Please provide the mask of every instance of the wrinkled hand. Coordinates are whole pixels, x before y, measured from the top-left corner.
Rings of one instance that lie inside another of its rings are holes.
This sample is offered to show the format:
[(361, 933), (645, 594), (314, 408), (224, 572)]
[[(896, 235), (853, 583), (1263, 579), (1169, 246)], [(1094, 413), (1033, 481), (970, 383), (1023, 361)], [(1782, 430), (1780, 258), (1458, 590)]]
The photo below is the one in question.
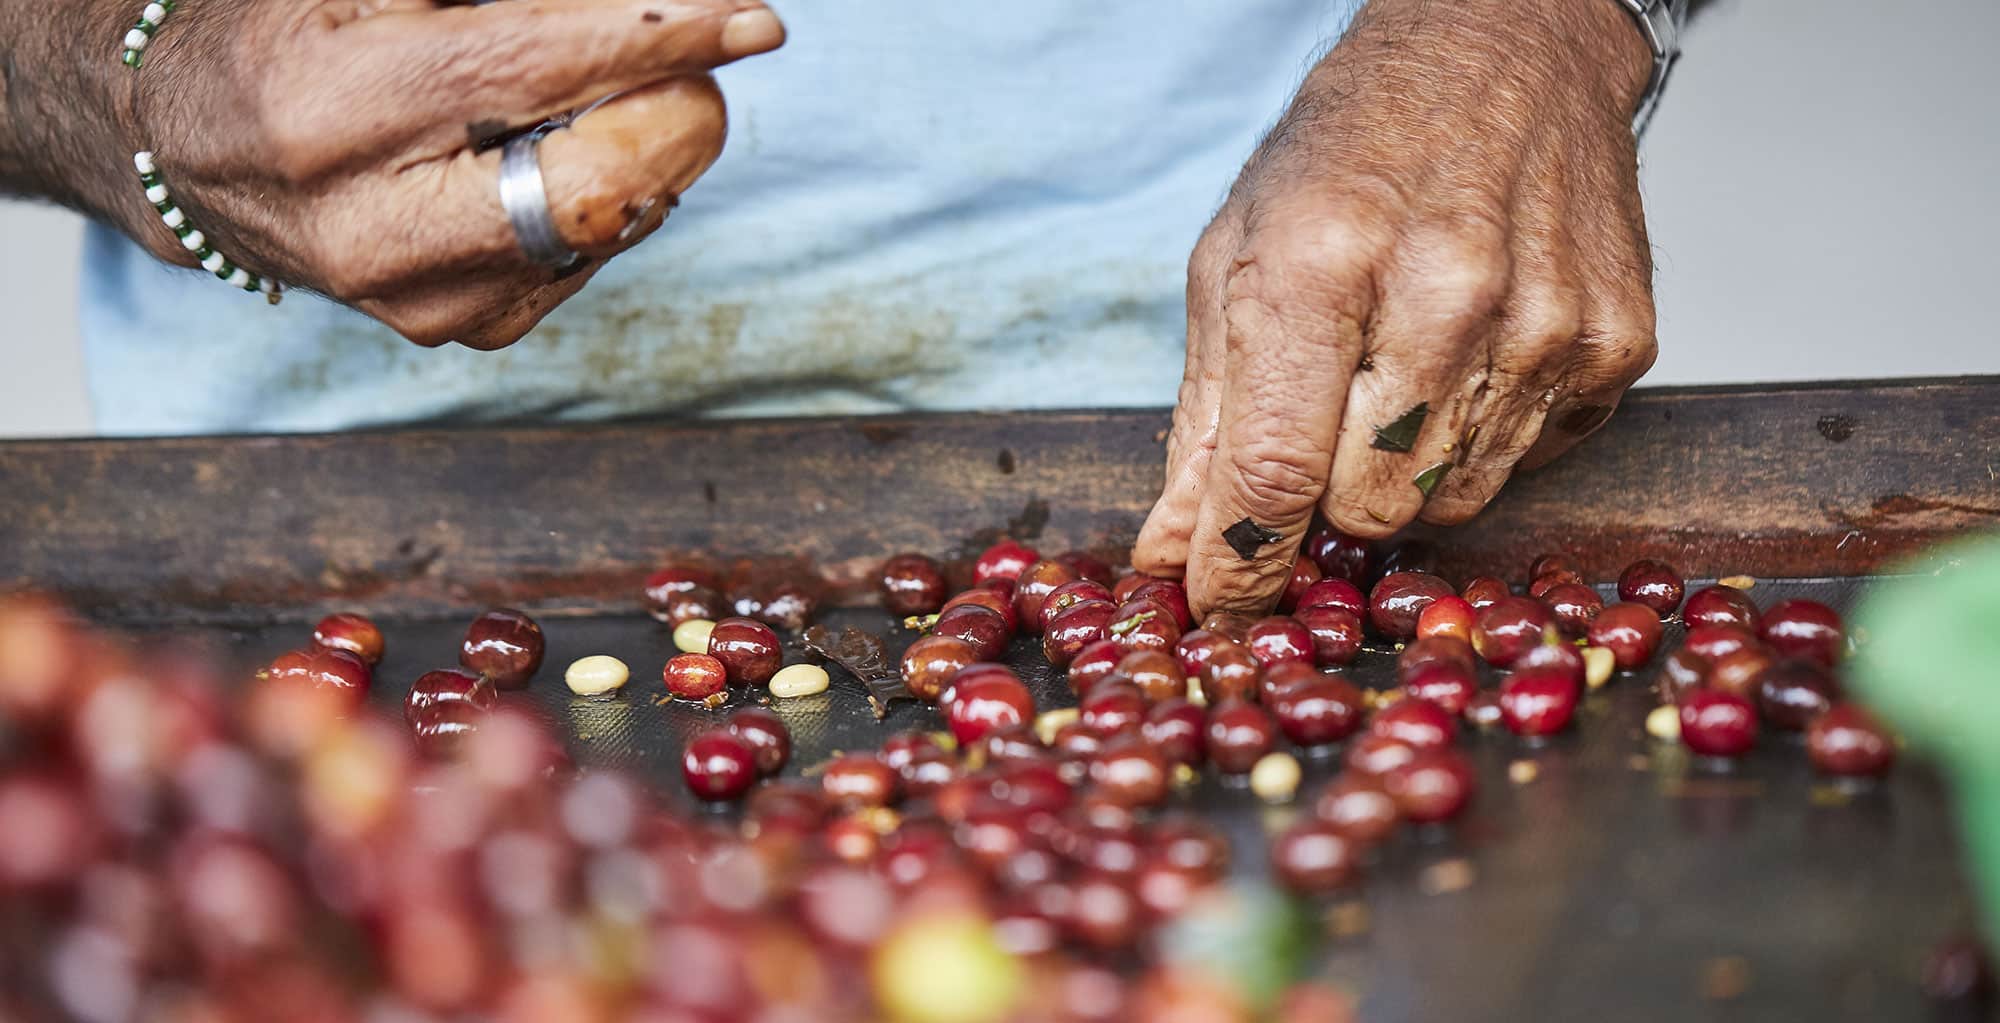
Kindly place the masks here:
[(1254, 156), (1194, 251), (1188, 272), (1188, 360), (1168, 449), (1167, 489), (1144, 527), (1133, 560), (1141, 572), (1186, 576), (1195, 611), (1267, 609), (1279, 595), (1315, 509), (1348, 534), (1382, 538), (1411, 522), (1459, 523), (1478, 513), (1517, 467), (1541, 464), (1598, 427), (1655, 358), (1651, 269), (1629, 120), (1650, 73), (1650, 54), (1624, 10), (1604, 0), (1375, 1), (1308, 79), (1288, 112)]
[[(645, 238), (721, 152), (726, 132), (726, 106), (708, 70), (782, 44), (785, 30), (757, 0), (516, 0), (479, 6), (441, 6), (428, 0), (247, 0), (236, 4), (184, 3), (148, 52), (133, 115), (176, 198), (217, 247), (253, 271), (314, 289), (361, 309), (418, 343), (496, 348), (513, 342), (584, 285), (601, 263)], [(623, 93), (540, 143), (541, 160), (552, 211), (562, 239), (587, 261), (563, 277), (525, 261), (498, 198), (496, 137)], [(160, 257), (191, 266), (188, 255), (143, 207), (126, 226)]]

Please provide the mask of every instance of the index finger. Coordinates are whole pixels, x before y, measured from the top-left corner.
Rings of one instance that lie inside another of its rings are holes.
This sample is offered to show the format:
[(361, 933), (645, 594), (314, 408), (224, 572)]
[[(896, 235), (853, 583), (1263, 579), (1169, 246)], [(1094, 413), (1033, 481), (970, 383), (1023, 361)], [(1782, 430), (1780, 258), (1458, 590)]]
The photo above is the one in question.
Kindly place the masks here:
[(1273, 606), (1290, 577), (1298, 549), (1328, 480), (1349, 382), (1360, 360), (1370, 292), (1366, 242), (1338, 220), (1319, 220), (1254, 232), (1237, 260), (1226, 291), (1227, 365), (1219, 444), (1210, 468), (1191, 544), (1187, 584), (1196, 614), (1222, 610), (1262, 613)]
[(415, 158), (454, 151), (586, 106), (600, 98), (668, 78), (708, 70), (782, 45), (785, 26), (761, 0), (506, 0), (500, 3), (427, 9), (392, 8), (333, 29), (331, 57), (314, 68), (312, 88), (374, 101), (366, 115), (347, 119), (349, 138), (326, 141), (349, 152), (420, 149)]

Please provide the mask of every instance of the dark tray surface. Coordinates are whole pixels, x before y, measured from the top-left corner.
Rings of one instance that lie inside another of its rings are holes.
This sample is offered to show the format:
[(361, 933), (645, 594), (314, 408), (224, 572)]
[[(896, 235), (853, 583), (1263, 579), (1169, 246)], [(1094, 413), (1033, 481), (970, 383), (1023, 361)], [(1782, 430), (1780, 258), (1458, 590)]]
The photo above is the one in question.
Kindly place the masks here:
[[(1641, 729), (1651, 702), (1648, 671), (1622, 676), (1585, 699), (1575, 730), (1537, 749), (1507, 734), (1468, 733), (1464, 746), (1479, 768), (1480, 792), (1470, 813), (1453, 828), (1404, 835), (1385, 848), (1360, 891), (1336, 902), (1366, 904), (1368, 927), (1361, 935), (1330, 943), (1322, 970), (1364, 994), (1367, 1020), (1876, 1021), (1931, 1018), (1916, 981), (1922, 956), (1943, 934), (1969, 923), (1972, 905), (1945, 794), (1928, 768), (1905, 762), (1880, 786), (1847, 791), (1813, 777), (1798, 737), (1766, 732), (1755, 752), (1731, 771), (1695, 764), (1679, 746), (1657, 747)], [(671, 798), (692, 805), (678, 776), (681, 739), (722, 715), (682, 703), (660, 705), (659, 669), (674, 652), (667, 630), (648, 618), (546, 618), (547, 664), (525, 695), (567, 724), (580, 760), (643, 775)], [(793, 775), (842, 749), (871, 749), (894, 729), (942, 727), (936, 709), (903, 701), (876, 723), (859, 684), (836, 668), (834, 687), (822, 696), (771, 703), (794, 731)], [(1247, 791), (1210, 773), (1181, 800), (1228, 832), (1242, 878), (1265, 877), (1264, 838), (1301, 810), (1262, 807)], [(419, 673), (453, 664), (464, 621), (382, 622), (389, 641), (373, 702), (393, 710)], [(634, 680), (612, 699), (574, 699), (561, 684), (562, 669), (576, 657), (612, 653), (631, 665)], [(1752, 595), (1764, 606), (1789, 595), (1808, 595), (1845, 610), (1863, 586), (1858, 580), (1761, 582)], [(1074, 698), (1025, 640), (1010, 653), (1043, 709), (1074, 704)], [(301, 644), (310, 630), (286, 625), (227, 634), (248, 662)], [(1748, 989), (1726, 1002), (1705, 995), (1704, 977), (1733, 958), (1748, 968)], [(820, 619), (885, 632), (899, 645), (910, 637), (876, 610), (835, 610)], [(1390, 685), (1394, 658), (1375, 652), (1347, 671), (1362, 684)], [(1336, 771), (1335, 756), (1307, 757), (1306, 794)], [(1538, 775), (1525, 785), (1508, 780), (1515, 761), (1534, 763)], [(1470, 885), (1437, 891), (1462, 866), (1470, 867)]]

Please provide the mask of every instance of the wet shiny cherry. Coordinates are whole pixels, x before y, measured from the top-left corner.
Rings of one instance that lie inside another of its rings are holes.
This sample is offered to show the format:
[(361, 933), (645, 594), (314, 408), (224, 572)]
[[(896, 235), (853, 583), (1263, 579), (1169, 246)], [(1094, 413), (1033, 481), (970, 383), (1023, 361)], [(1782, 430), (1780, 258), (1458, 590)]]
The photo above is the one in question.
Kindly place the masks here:
[(1050, 664), (1058, 668), (1066, 668), (1077, 653), (1090, 644), (1109, 637), (1106, 630), (1117, 608), (1107, 601), (1086, 600), (1073, 605), (1058, 615), (1049, 625), (1043, 637), (1043, 653)]
[(1379, 776), (1415, 758), (1416, 750), (1403, 740), (1372, 732), (1363, 732), (1353, 738), (1345, 749), (1342, 761), (1352, 773), (1369, 776)]
[(1013, 598), (1017, 619), (1034, 631), (1042, 621), (1042, 608), (1046, 598), (1059, 588), (1080, 578), (1069, 566), (1054, 560), (1042, 560), (1029, 565), (1016, 577)]
[(1205, 759), (1205, 716), (1201, 708), (1181, 699), (1158, 702), (1148, 709), (1140, 734), (1173, 763), (1198, 764)]
[(1187, 680), (1177, 658), (1168, 652), (1156, 650), (1142, 650), (1130, 653), (1117, 663), (1116, 673), (1137, 686), (1149, 702), (1184, 698), (1187, 692)]
[(1650, 608), (1663, 618), (1672, 614), (1679, 608), (1685, 593), (1685, 581), (1672, 566), (1660, 561), (1641, 559), (1627, 566), (1617, 580), (1617, 592), (1621, 601), (1639, 604)]
[(1654, 681), (1655, 699), (1662, 704), (1680, 704), (1689, 693), (1706, 687), (1712, 664), (1708, 659), (1682, 646), (1671, 653), (1662, 662), (1661, 671)]
[(1476, 788), (1475, 775), (1468, 760), (1456, 750), (1436, 749), (1419, 752), (1408, 762), (1389, 770), (1382, 777), (1383, 785), (1404, 818), (1416, 823), (1435, 823), (1451, 819), (1463, 811), (1469, 803)]
[(765, 684), (782, 665), (782, 649), (777, 634), (767, 624), (749, 618), (733, 617), (718, 622), (710, 634), (707, 653), (722, 662), (733, 685), (746, 686)]
[(1334, 676), (1321, 676), (1316, 679), (1291, 686), (1274, 696), (1267, 704), (1279, 728), (1289, 741), (1304, 747), (1320, 746), (1343, 740), (1359, 729), (1365, 711), (1361, 691), (1346, 681)]
[(1098, 686), (1079, 703), (1080, 721), (1093, 732), (1104, 738), (1131, 730), (1137, 730), (1146, 718), (1147, 702), (1138, 688), (1130, 683), (1112, 680)]
[(996, 579), (1015, 579), (1032, 564), (1040, 560), (1039, 554), (1033, 549), (1010, 540), (1004, 540), (986, 549), (977, 559), (974, 566), (974, 577), (976, 582), (981, 583)]
[(362, 659), (371, 669), (380, 663), (385, 651), (385, 640), (379, 628), (372, 620), (356, 613), (336, 613), (325, 617), (315, 626), (313, 638), (316, 645), (331, 649), (344, 650)]
[(1040, 614), (1035, 632), (1044, 632), (1061, 612), (1078, 603), (1088, 600), (1099, 600), (1117, 604), (1110, 591), (1101, 584), (1091, 580), (1078, 580), (1062, 586), (1051, 592), (1041, 603)]
[(1813, 662), (1794, 658), (1779, 659), (1764, 671), (1758, 683), (1756, 698), (1761, 719), (1776, 728), (1789, 731), (1803, 731), (1839, 698), (1840, 688), (1828, 670)]
[(1354, 583), (1344, 578), (1324, 578), (1313, 584), (1301, 595), (1295, 611), (1318, 606), (1331, 606), (1343, 609), (1359, 617), (1366, 613), (1367, 598)]
[(716, 706), (727, 698), (727, 673), (721, 661), (707, 654), (693, 653), (682, 653), (669, 660), (662, 671), (664, 685), (672, 697)]
[(1310, 587), (1321, 580), (1323, 574), (1315, 563), (1308, 558), (1301, 557), (1294, 564), (1293, 571), (1284, 590), (1281, 594), (1276, 609), (1279, 614), (1287, 614), (1299, 607), (1301, 599)]
[(1768, 650), (1761, 647), (1748, 647), (1731, 652), (1712, 661), (1707, 683), (1710, 687), (1754, 701), (1758, 698), (1763, 676), (1777, 662)]
[(669, 620), (678, 598), (704, 590), (719, 600), (715, 592), (719, 587), (719, 581), (713, 573), (693, 566), (669, 565), (653, 573), (643, 582), (643, 598), (648, 614), (663, 621)]
[(1200, 675), (1201, 689), (1204, 699), (1211, 705), (1232, 699), (1252, 699), (1256, 696), (1261, 669), (1255, 657), (1242, 645), (1232, 643), (1216, 648), (1211, 654)]
[(1340, 532), (1329, 526), (1322, 525), (1309, 533), (1302, 546), (1301, 555), (1314, 561), (1326, 578), (1344, 579), (1359, 585), (1372, 578), (1371, 552), (1367, 541)]
[(1682, 612), (1683, 619), (1691, 629), (1703, 625), (1731, 624), (1753, 630), (1757, 628), (1759, 616), (1755, 605), (1745, 593), (1732, 587), (1714, 585), (1695, 592), (1687, 600)]
[(1278, 882), (1293, 892), (1309, 895), (1323, 894), (1339, 889), (1353, 880), (1358, 872), (1359, 851), (1355, 843), (1333, 825), (1319, 820), (1308, 819), (1288, 827), (1270, 846), (1271, 869)]
[(1011, 633), (1020, 628), (1010, 596), (992, 587), (981, 586), (960, 593), (947, 600), (940, 610), (941, 614), (961, 605), (972, 604), (992, 610), (1005, 620)]
[(697, 734), (689, 740), (683, 752), (682, 765), (683, 777), (690, 791), (700, 799), (711, 801), (733, 800), (746, 793), (759, 776), (755, 749), (748, 740), (723, 728), (713, 728)]
[(1586, 636), (1590, 645), (1610, 650), (1617, 667), (1623, 670), (1634, 670), (1646, 664), (1656, 652), (1663, 635), (1663, 627), (1656, 611), (1650, 606), (1637, 603), (1617, 603), (1604, 608), (1589, 625)]
[(1442, 708), (1425, 700), (1406, 697), (1378, 710), (1369, 723), (1369, 729), (1374, 734), (1399, 741), (1419, 751), (1448, 747), (1455, 742), (1457, 735), (1456, 718)]
[(1742, 697), (1707, 688), (1688, 692), (1680, 702), (1681, 740), (1694, 753), (1710, 756), (1732, 758), (1747, 752), (1755, 742), (1758, 722), (1753, 706)]
[(745, 740), (752, 748), (758, 773), (763, 777), (778, 773), (789, 760), (792, 748), (792, 738), (788, 727), (776, 713), (760, 707), (746, 707), (731, 714), (726, 724), (727, 730)]
[(949, 636), (929, 635), (915, 641), (905, 650), (900, 663), (901, 676), (906, 689), (919, 699), (936, 703), (957, 674), (968, 666), (982, 661), (978, 650), (964, 640)]
[(1402, 688), (1411, 698), (1432, 704), (1454, 716), (1462, 714), (1478, 691), (1477, 680), (1473, 671), (1462, 663), (1453, 661), (1432, 661), (1421, 666), (1406, 676)]
[(1844, 625), (1839, 614), (1825, 604), (1807, 599), (1790, 599), (1779, 603), (1764, 611), (1759, 631), (1763, 642), (1783, 655), (1807, 659), (1828, 667), (1836, 666), (1847, 652)]
[(897, 799), (900, 791), (898, 774), (875, 757), (864, 753), (851, 753), (839, 757), (826, 765), (820, 777), (822, 792), (833, 804), (852, 807), (879, 807), (888, 805)]
[(1285, 661), (1311, 662), (1316, 658), (1313, 637), (1306, 627), (1289, 617), (1273, 616), (1257, 620), (1248, 631), (1246, 645), (1263, 668)]
[(885, 562), (880, 575), (879, 586), (885, 608), (889, 613), (901, 617), (927, 615), (939, 611), (948, 595), (947, 584), (942, 566), (926, 555), (912, 552), (896, 555)]
[(545, 639), (541, 627), (527, 615), (517, 610), (502, 608), (487, 611), (476, 619), (467, 630), (461, 647), (460, 658), (461, 665), (488, 678), (498, 689), (509, 690), (524, 688), (542, 665), (545, 649)]
[(1143, 599), (1153, 600), (1167, 610), (1174, 619), (1177, 626), (1184, 632), (1194, 627), (1194, 619), (1188, 602), (1186, 589), (1180, 581), (1167, 579), (1149, 579), (1130, 591), (1122, 603)]
[(1090, 644), (1079, 651), (1068, 667), (1068, 676), (1072, 691), (1080, 695), (1087, 694), (1099, 683), (1116, 673), (1119, 666), (1128, 655), (1124, 648), (1112, 640), (1104, 639)]
[(1476, 612), (1484, 610), (1499, 600), (1512, 596), (1512, 591), (1505, 581), (1493, 576), (1480, 576), (1469, 580), (1461, 590), (1460, 595)]
[(1584, 636), (1604, 606), (1602, 600), (1593, 587), (1574, 583), (1565, 583), (1549, 589), (1541, 598), (1554, 614), (1559, 628), (1567, 637), (1576, 638)]
[(1003, 617), (989, 608), (973, 605), (961, 605), (941, 614), (931, 631), (932, 635), (949, 637), (961, 640), (971, 646), (978, 660), (997, 660), (1003, 656), (1013, 636)]
[(1086, 551), (1072, 550), (1058, 555), (1055, 560), (1067, 566), (1080, 579), (1093, 581), (1109, 587), (1114, 581), (1113, 569), (1105, 561)]
[(1128, 651), (1147, 650), (1171, 651), (1183, 633), (1172, 613), (1152, 598), (1135, 597), (1116, 610), (1106, 626), (1106, 635)]
[(1529, 597), (1508, 597), (1497, 601), (1479, 614), (1472, 635), (1472, 644), (1479, 656), (1496, 667), (1510, 667), (1529, 649), (1544, 642), (1548, 631), (1555, 626), (1555, 615), (1540, 601)]
[(1350, 771), (1344, 773), (1319, 792), (1312, 804), (1313, 815), (1365, 847), (1375, 845), (1390, 837), (1401, 820), (1401, 813), (1379, 776)]
[(1683, 641), (1683, 648), (1702, 657), (1711, 663), (1737, 651), (1758, 646), (1760, 642), (1753, 633), (1743, 627), (1727, 624), (1709, 624), (1690, 628)]
[(1806, 738), (1808, 756), (1814, 768), (1823, 774), (1841, 777), (1878, 777), (1886, 773), (1894, 762), (1896, 751), (1894, 740), (1871, 715), (1855, 704), (1838, 703), (1816, 718), (1807, 729)]
[(1419, 616), (1416, 628), (1416, 637), (1420, 639), (1441, 636), (1459, 639), (1469, 643), (1476, 612), (1471, 604), (1461, 597), (1447, 595), (1432, 602)]
[(1294, 620), (1304, 627), (1310, 639), (1314, 663), (1322, 667), (1337, 667), (1352, 663), (1359, 654), (1365, 637), (1361, 618), (1344, 607), (1332, 603), (1302, 608), (1294, 613)]
[(1277, 725), (1263, 708), (1239, 699), (1229, 699), (1209, 708), (1205, 730), (1207, 758), (1226, 774), (1244, 774), (1276, 745)]
[(406, 722), (414, 724), (419, 713), (436, 704), (456, 701), (465, 702), (480, 711), (490, 710), (497, 702), (499, 696), (490, 682), (480, 676), (456, 669), (442, 669), (426, 673), (417, 680), (406, 695), (404, 706)]
[(1370, 593), (1369, 624), (1382, 636), (1395, 640), (1408, 640), (1414, 637), (1417, 621), (1424, 609), (1438, 598), (1457, 595), (1449, 584), (1437, 576), (1423, 572), (1396, 572), (1384, 576)]
[(1501, 684), (1499, 695), (1503, 723), (1515, 734), (1526, 737), (1553, 735), (1567, 728), (1573, 718), (1581, 694), (1574, 679), (1555, 669), (1529, 669), (1516, 672)]
[(302, 684), (322, 691), (343, 693), (359, 704), (372, 687), (373, 673), (362, 658), (348, 651), (317, 646), (312, 646), (280, 655), (258, 674), (260, 678), (283, 684)]
[(1397, 676), (1399, 680), (1407, 679), (1417, 671), (1434, 663), (1451, 663), (1464, 667), (1469, 672), (1475, 669), (1477, 663), (1473, 649), (1466, 641), (1453, 637), (1441, 636), (1416, 640), (1404, 648), (1397, 659)]
[(1134, 807), (1152, 806), (1162, 801), (1170, 791), (1169, 761), (1160, 751), (1147, 743), (1141, 733), (1131, 732), (1110, 740), (1089, 760), (1088, 777), (1097, 792), (1119, 804)]
[(1026, 686), (1010, 671), (1002, 670), (982, 673), (970, 679), (962, 679), (954, 685), (954, 695), (946, 711), (948, 725), (954, 737), (962, 747), (976, 742), (997, 729), (1031, 723), (1035, 714), (1033, 698)]

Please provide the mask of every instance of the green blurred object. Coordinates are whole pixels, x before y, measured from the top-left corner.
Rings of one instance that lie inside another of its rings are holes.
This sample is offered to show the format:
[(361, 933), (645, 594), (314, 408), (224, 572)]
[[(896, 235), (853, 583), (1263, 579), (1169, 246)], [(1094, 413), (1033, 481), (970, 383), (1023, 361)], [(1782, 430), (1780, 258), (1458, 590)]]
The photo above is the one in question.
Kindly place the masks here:
[(1858, 698), (1903, 732), (1912, 747), (1937, 760), (1953, 788), (1988, 937), (2000, 936), (2000, 535), (1988, 535), (1950, 544), (1923, 555), (1920, 566), (1903, 567), (1914, 574), (1884, 580), (1871, 587), (1854, 616), (1854, 634), (1862, 639), (1848, 677)]

